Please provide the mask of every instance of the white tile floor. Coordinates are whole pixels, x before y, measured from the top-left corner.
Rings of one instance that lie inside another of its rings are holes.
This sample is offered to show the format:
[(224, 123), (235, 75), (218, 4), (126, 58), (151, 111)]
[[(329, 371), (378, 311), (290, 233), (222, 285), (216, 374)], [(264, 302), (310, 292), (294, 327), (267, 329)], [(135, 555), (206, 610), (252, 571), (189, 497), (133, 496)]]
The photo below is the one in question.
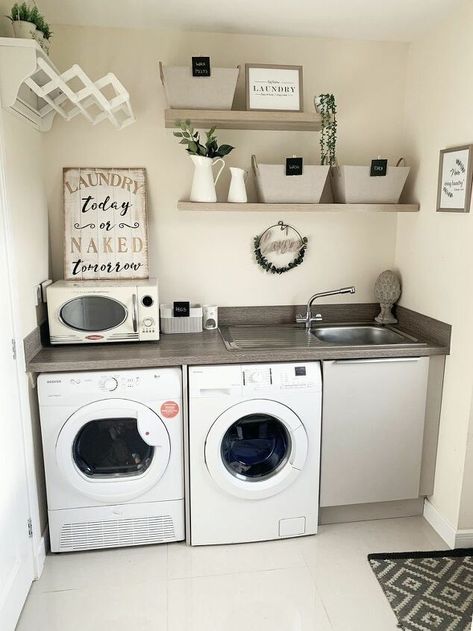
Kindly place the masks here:
[(421, 517), (322, 526), (317, 536), (273, 542), (228, 546), (188, 548), (183, 543), (48, 556), (42, 578), (34, 584), (16, 631), (275, 631), (396, 631), (396, 620), (365, 558), (369, 552), (445, 549), (445, 544)]

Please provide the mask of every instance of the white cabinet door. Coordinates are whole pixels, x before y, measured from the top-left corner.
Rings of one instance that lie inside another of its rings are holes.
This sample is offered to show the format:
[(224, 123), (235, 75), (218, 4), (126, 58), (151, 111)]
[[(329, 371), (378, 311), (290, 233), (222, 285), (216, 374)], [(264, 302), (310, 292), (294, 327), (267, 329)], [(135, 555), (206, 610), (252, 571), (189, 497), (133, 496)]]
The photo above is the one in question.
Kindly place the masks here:
[(23, 430), (17, 367), (13, 352), (14, 329), (13, 324), (13, 301), (9, 278), (9, 271), (7, 251), (7, 232), (3, 214), (3, 178), (0, 170), (0, 270), (0, 294), (2, 298), (0, 312), (0, 400), (1, 404), (0, 421), (1, 432), (0, 481), (0, 630), (5, 631), (13, 631), (28, 593), (34, 576), (32, 544), (28, 534), (29, 505)]
[(418, 498), (419, 490), (429, 358), (390, 358), (385, 359), (324, 361), (323, 366), (324, 385), (323, 392), (322, 452), (321, 465), (321, 506), (335, 506)]

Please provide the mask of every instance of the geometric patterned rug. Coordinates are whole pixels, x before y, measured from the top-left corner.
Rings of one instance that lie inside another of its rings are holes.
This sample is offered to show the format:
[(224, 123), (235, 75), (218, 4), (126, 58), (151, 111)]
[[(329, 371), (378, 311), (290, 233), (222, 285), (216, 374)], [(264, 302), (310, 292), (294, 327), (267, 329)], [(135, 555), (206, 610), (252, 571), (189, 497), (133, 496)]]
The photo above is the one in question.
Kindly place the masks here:
[(469, 631), (472, 627), (473, 601), (473, 548), (444, 551), (374, 554), (367, 555), (369, 562), (397, 618), (399, 628), (408, 631)]

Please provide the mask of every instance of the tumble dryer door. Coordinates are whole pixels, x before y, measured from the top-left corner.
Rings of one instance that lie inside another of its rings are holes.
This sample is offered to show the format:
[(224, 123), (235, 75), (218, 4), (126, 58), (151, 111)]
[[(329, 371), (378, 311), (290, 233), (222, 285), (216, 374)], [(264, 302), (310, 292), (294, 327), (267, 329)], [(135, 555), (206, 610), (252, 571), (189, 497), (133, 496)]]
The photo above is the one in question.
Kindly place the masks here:
[(292, 484), (303, 468), (307, 457), (308, 441), (306, 432), (298, 416), (288, 407), (278, 402), (262, 399), (256, 399), (239, 403), (226, 410), (214, 423), (209, 431), (205, 445), (205, 459), (208, 470), (213, 479), (222, 489), (235, 496), (247, 499), (260, 499), (269, 497), (278, 493)]
[(70, 416), (61, 429), (56, 444), (56, 457), (58, 465), (67, 482), (87, 497), (104, 502), (121, 502), (133, 499), (146, 492), (159, 482), (167, 468), (170, 457), (170, 439), (164, 423), (156, 413), (145, 405), (125, 399), (102, 400), (86, 405)]

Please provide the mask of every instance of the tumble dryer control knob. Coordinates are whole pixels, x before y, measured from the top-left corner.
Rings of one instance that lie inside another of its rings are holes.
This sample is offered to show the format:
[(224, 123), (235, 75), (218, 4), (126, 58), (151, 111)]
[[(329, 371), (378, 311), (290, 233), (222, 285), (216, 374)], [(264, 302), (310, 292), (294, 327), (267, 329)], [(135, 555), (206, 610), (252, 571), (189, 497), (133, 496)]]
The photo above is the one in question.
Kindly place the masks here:
[(110, 392), (116, 390), (118, 386), (118, 380), (114, 378), (110, 378), (105, 381), (104, 386), (105, 389)]

